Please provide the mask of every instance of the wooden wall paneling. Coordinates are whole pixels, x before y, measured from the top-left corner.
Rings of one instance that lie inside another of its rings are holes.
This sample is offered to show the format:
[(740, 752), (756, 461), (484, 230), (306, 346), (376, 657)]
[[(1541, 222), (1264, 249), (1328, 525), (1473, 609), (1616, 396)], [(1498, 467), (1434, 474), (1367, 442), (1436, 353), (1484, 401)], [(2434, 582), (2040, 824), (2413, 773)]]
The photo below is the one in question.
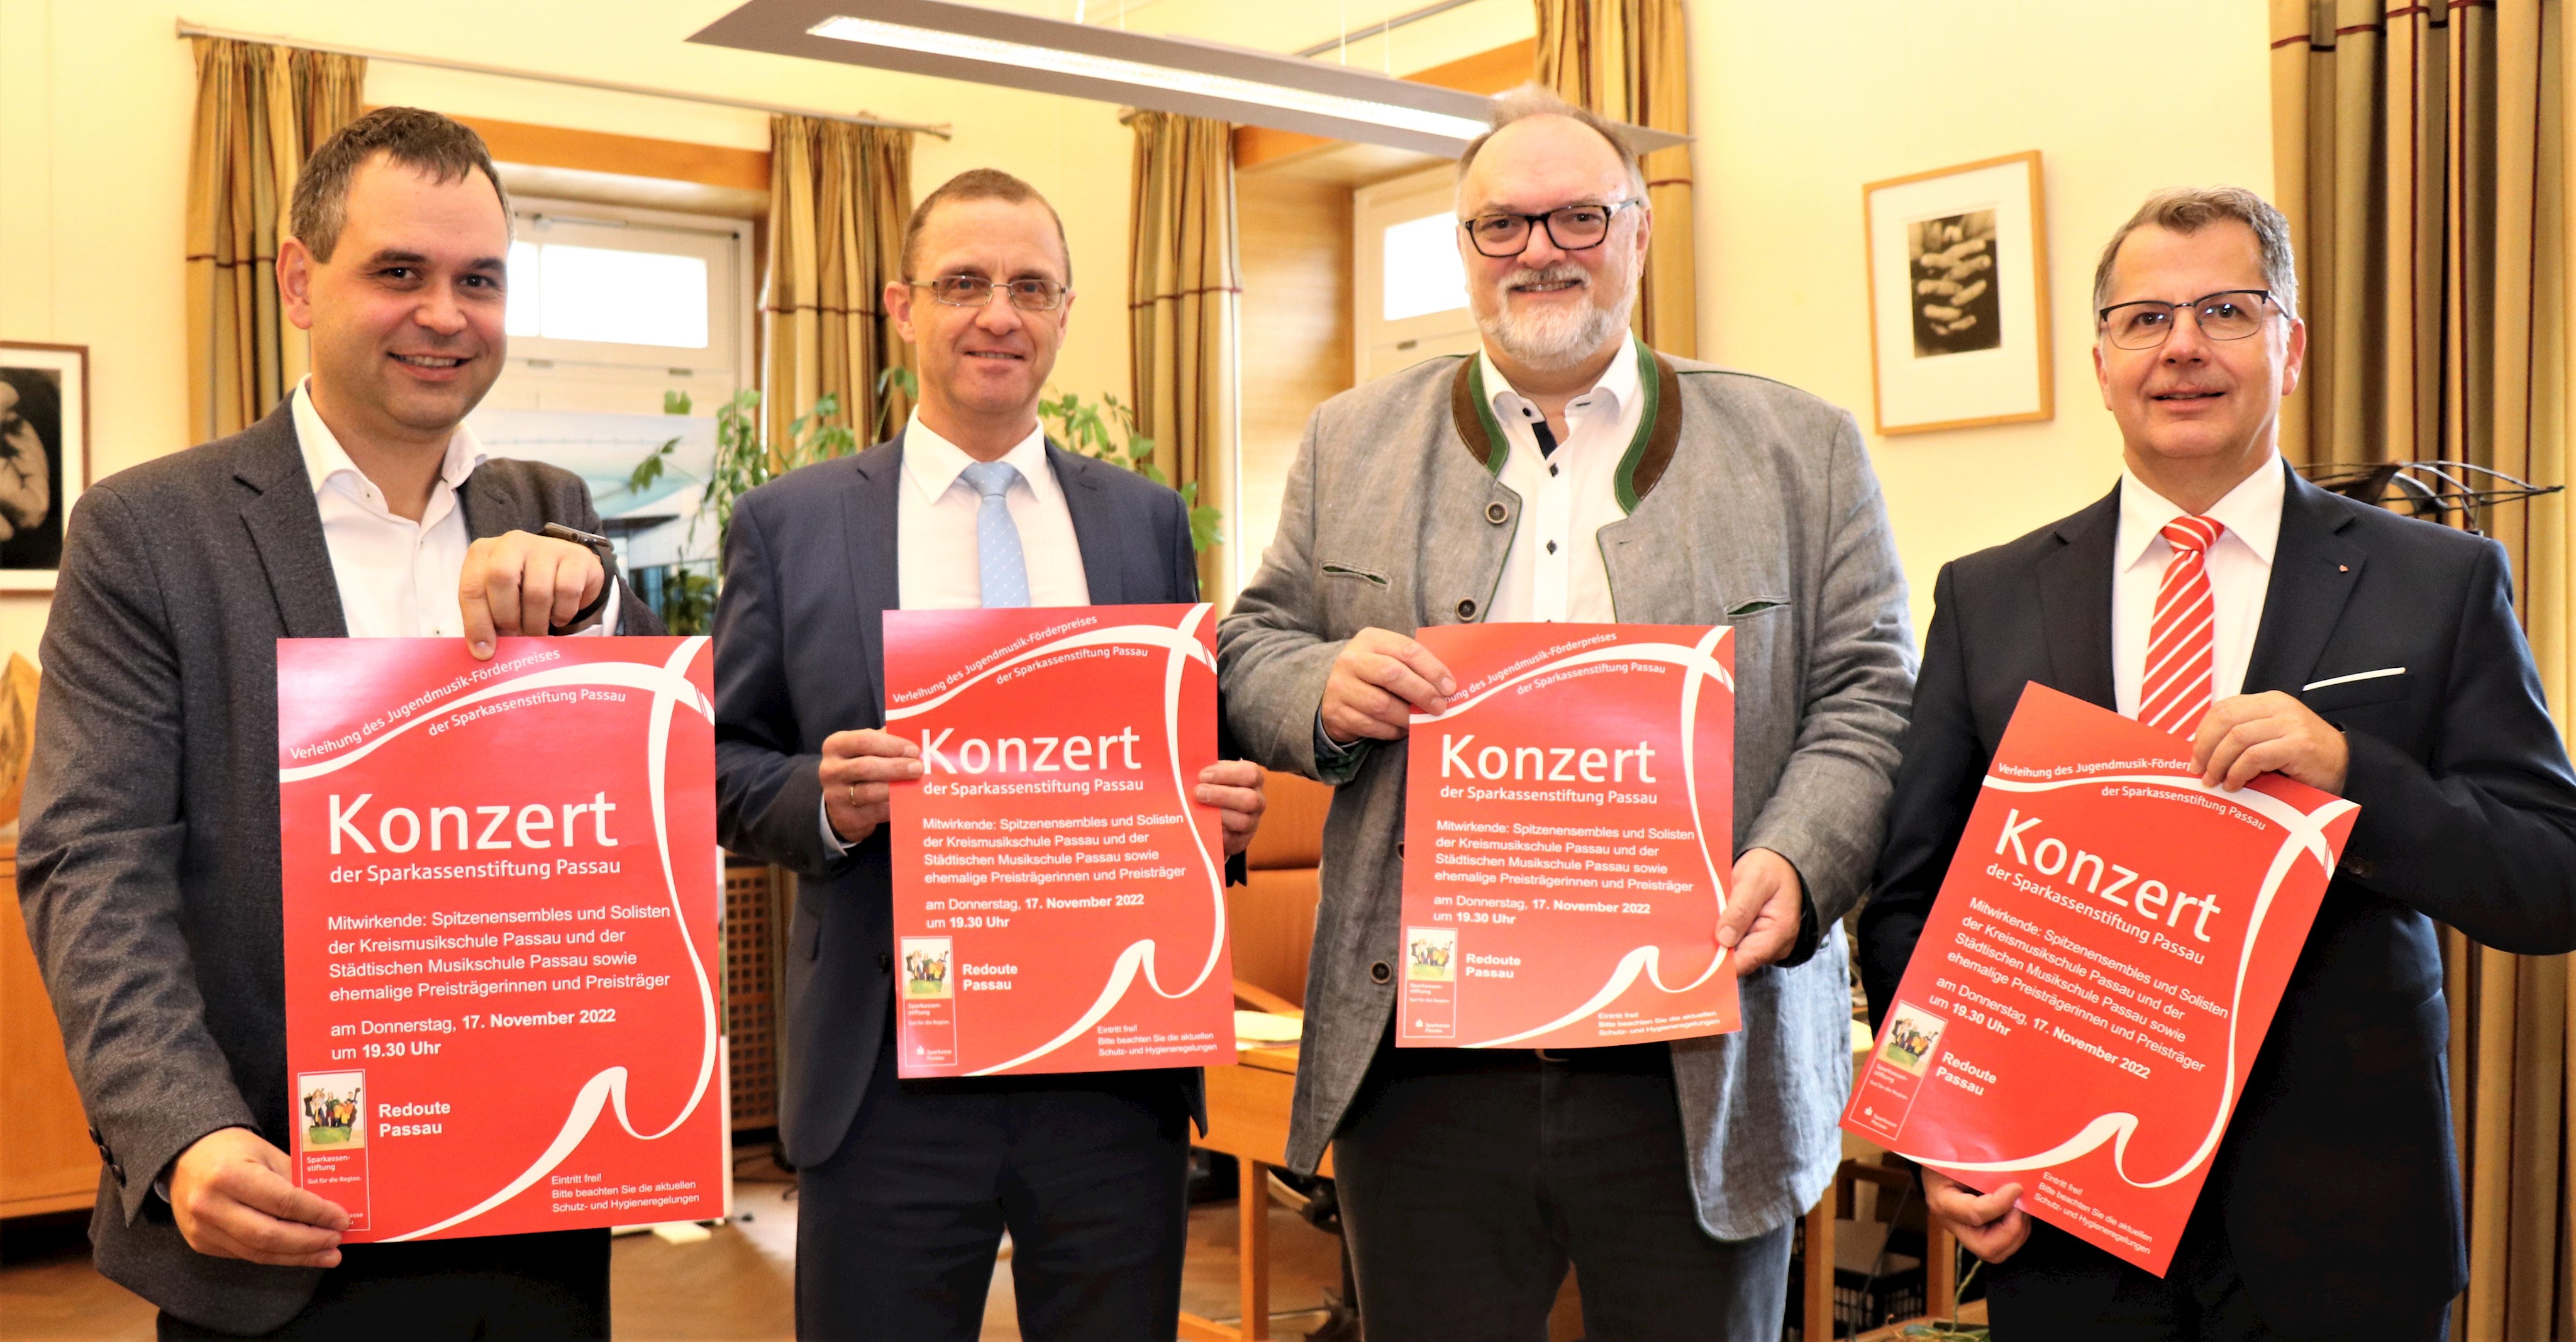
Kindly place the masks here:
[(1351, 193), (1347, 186), (1285, 173), (1237, 176), (1238, 247), (1242, 273), (1239, 438), (1235, 516), (1228, 519), (1241, 573), (1250, 576), (1276, 530), (1282, 495), (1307, 419), (1317, 405), (1351, 385), (1352, 292)]
[(763, 151), (563, 128), (476, 117), (455, 117), (481, 135), (495, 160), (631, 176), (687, 181), (766, 194), (770, 188), (769, 153)]
[(38, 971), (17, 897), (14, 845), (0, 850), (0, 1218), (89, 1207), (94, 1201), (101, 1160), (88, 1138), (83, 1108), (69, 1072), (58, 1023)]

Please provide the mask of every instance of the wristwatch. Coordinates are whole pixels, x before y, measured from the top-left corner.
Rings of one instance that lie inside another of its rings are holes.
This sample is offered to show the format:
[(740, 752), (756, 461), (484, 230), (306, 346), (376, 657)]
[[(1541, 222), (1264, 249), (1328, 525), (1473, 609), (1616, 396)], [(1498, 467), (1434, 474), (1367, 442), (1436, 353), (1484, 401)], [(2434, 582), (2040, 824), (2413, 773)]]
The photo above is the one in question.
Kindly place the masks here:
[(597, 615), (615, 589), (617, 581), (615, 547), (607, 537), (579, 530), (560, 523), (549, 522), (538, 533), (548, 538), (571, 542), (592, 550), (599, 558), (603, 567), (603, 582), (598, 595), (576, 612), (567, 623), (551, 627), (549, 633), (560, 635), (576, 629)]

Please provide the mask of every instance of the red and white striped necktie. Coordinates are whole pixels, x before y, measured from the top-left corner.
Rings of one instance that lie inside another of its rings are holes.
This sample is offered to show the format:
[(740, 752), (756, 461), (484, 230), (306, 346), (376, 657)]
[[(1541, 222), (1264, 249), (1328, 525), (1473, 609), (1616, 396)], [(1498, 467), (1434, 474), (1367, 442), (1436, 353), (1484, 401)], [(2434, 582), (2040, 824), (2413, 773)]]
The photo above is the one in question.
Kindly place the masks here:
[(2173, 549), (2154, 604), (2137, 718), (2143, 723), (2175, 735), (2191, 736), (2214, 698), (2214, 657), (2215, 599), (2206, 570), (2206, 552), (2225, 530), (2222, 524), (2207, 517), (2183, 516), (2166, 524), (2160, 533)]

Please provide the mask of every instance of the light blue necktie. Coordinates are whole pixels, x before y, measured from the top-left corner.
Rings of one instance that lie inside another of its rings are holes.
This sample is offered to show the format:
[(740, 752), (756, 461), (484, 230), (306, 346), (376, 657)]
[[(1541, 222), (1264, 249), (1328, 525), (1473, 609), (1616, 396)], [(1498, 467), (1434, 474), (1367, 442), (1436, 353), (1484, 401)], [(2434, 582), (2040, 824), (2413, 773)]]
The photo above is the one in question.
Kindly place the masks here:
[(987, 608), (1018, 608), (1030, 605), (1030, 593), (1021, 539), (1006, 503), (1007, 490), (1021, 475), (1009, 462), (976, 463), (965, 468), (961, 475), (981, 496), (976, 528), (982, 605)]

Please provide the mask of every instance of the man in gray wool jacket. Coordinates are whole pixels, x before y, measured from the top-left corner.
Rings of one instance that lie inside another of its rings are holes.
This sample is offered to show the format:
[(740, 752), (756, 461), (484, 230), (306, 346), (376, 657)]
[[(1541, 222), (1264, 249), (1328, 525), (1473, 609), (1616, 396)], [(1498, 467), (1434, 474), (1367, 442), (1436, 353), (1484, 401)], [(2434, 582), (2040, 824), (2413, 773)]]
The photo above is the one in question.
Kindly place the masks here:
[[(1484, 346), (1477, 356), (1437, 358), (1332, 399), (1310, 419), (1271, 549), (1221, 629), (1222, 682), (1231, 726), (1255, 760), (1339, 785), (1329, 818), (1289, 1160), (1311, 1171), (1331, 1143), (1363, 1310), (1372, 1339), (1537, 1339), (1569, 1261), (1580, 1270), (1587, 1333), (1603, 1338), (1777, 1337), (1793, 1228), (1835, 1171), (1850, 1049), (1846, 953), (1832, 927), (1860, 901), (1881, 834), (1915, 669), (1905, 593), (1881, 498), (1851, 415), (1781, 383), (1660, 355), (1627, 333), (1652, 222), (1637, 158), (1609, 124), (1532, 88), (1499, 99), (1493, 127), (1460, 161), (1458, 242)], [(1560, 1051), (1394, 1048), (1407, 715), (1442, 711), (1455, 681), (1407, 632), (1428, 625), (1482, 620), (1732, 624), (1737, 645), (1734, 873), (1718, 933), (1742, 970), (1742, 1031), (1675, 1042)]]

